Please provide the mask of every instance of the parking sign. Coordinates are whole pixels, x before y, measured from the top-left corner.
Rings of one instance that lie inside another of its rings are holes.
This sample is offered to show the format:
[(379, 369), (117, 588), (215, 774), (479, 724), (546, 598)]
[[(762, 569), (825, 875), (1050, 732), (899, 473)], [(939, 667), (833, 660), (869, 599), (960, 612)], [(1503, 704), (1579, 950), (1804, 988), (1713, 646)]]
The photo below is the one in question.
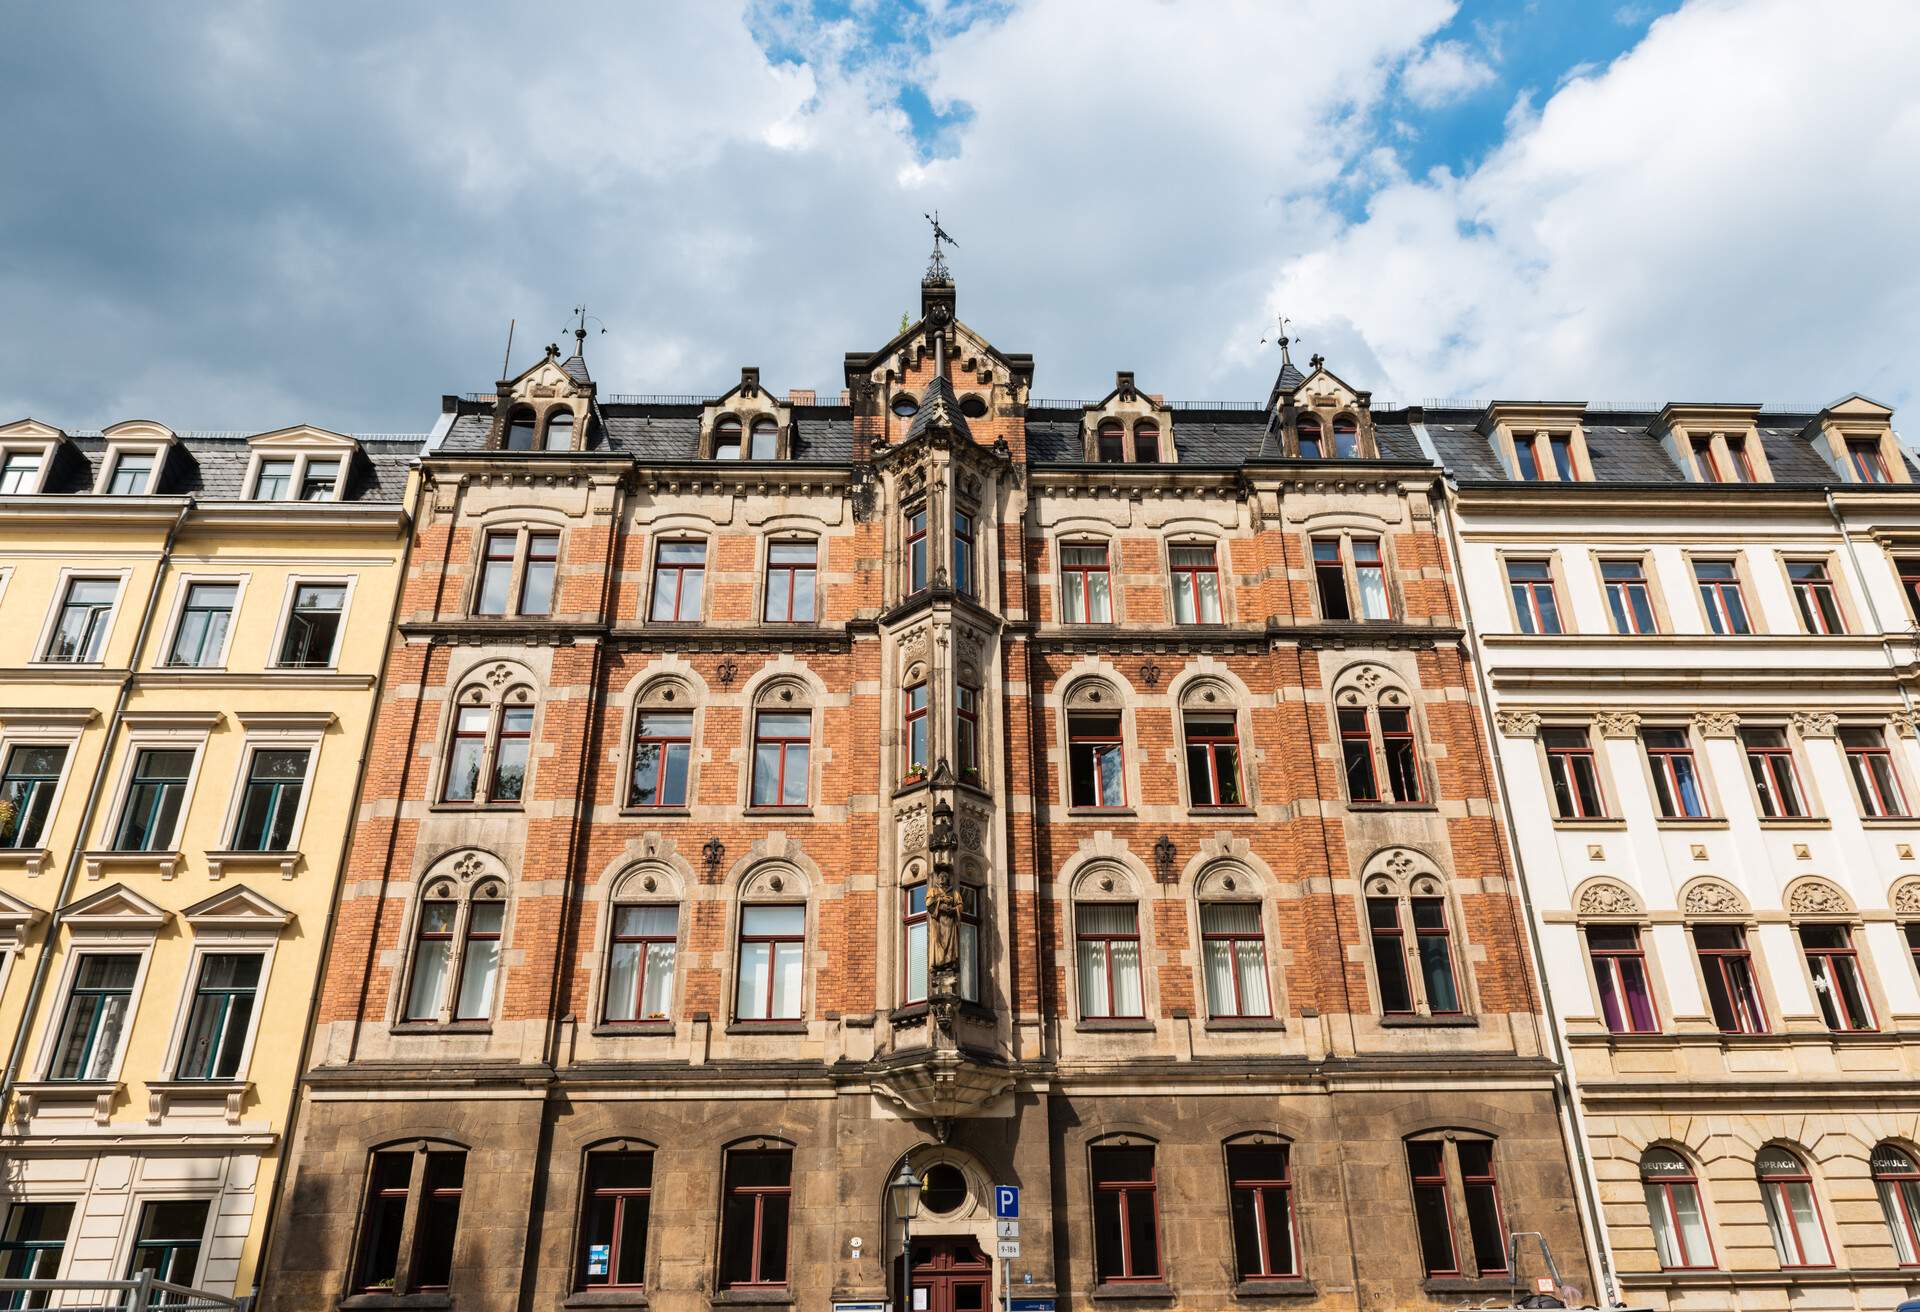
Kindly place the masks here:
[(994, 1187), (995, 1219), (1015, 1219), (1019, 1217), (1019, 1187), (1000, 1185)]

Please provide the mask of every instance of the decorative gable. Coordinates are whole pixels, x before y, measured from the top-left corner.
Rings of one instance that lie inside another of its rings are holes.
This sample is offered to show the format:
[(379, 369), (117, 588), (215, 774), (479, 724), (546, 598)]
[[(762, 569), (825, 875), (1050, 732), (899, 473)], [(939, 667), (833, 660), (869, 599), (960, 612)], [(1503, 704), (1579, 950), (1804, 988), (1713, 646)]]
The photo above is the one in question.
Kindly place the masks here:
[(1117, 371), (1115, 387), (1104, 399), (1086, 405), (1082, 426), (1084, 458), (1089, 463), (1174, 463), (1177, 459), (1174, 438), (1173, 413), (1160, 397), (1139, 392), (1133, 371)]
[(1856, 392), (1824, 408), (1801, 432), (1844, 481), (1863, 484), (1912, 482), (1911, 474), (1898, 441), (1891, 427), (1892, 408)]
[(792, 455), (791, 426), (791, 404), (779, 400), (762, 386), (758, 367), (742, 366), (739, 382), (729, 391), (705, 404), (702, 412), (700, 433), (702, 457), (712, 459), (783, 459)]
[(18, 949), (23, 945), (26, 932), (45, 917), (44, 911), (0, 889), (0, 949)]
[(1281, 428), (1285, 453), (1296, 458), (1378, 458), (1378, 448), (1370, 406), (1371, 391), (1353, 388), (1325, 367), (1323, 356), (1311, 356), (1309, 372), (1295, 382), (1284, 369), (1275, 389), (1276, 421)]
[(137, 931), (143, 936), (151, 936), (164, 926), (172, 914), (123, 884), (114, 884), (60, 910), (60, 919), (74, 934)]
[(579, 354), (562, 361), (558, 346), (550, 345), (544, 358), (515, 378), (498, 384), (494, 423), (488, 444), (496, 449), (527, 451), (577, 451), (587, 449), (591, 441), (596, 389)]
[(243, 494), (253, 500), (339, 501), (344, 497), (352, 468), (361, 457), (362, 447), (354, 437), (304, 424), (254, 435), (247, 440), (251, 456)]
[(46, 487), (48, 474), (62, 454), (72, 450), (70, 440), (63, 431), (29, 417), (0, 426), (0, 493), (37, 494)]
[(197, 934), (208, 930), (247, 931), (274, 934), (293, 921), (293, 914), (243, 884), (237, 884), (184, 910), (182, 914)]

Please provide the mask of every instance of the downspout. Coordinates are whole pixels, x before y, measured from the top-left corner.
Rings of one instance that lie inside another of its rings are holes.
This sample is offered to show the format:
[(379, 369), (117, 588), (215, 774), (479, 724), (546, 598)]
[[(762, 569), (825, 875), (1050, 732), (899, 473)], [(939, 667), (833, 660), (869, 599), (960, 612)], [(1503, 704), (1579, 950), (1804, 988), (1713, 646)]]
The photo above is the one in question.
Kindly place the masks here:
[(195, 503), (189, 497), (182, 505), (165, 537), (126, 669), (106, 729), (98, 759), (45, 934), (0, 1085), (0, 1116), (4, 1115), (18, 1080), (20, 1065), (49, 976), (63, 910), (69, 902), (110, 767), (114, 745), (139, 669), (177, 538)]
[(1575, 1200), (1590, 1269), (1599, 1273), (1609, 1305), (1621, 1303), (1608, 1245), (1600, 1226), (1601, 1208), (1586, 1145), (1588, 1141), (1550, 987), (1544, 968), (1545, 957), (1515, 826), (1516, 819), (1494, 720), (1494, 705), (1486, 676), (1469, 593), (1465, 586), (1464, 558), (1451, 505), (1455, 490), (1444, 475), (1436, 481), (1436, 511), (1447, 527), (1444, 538), (1458, 588), (1460, 618), (1467, 637), (1469, 659), (1483, 712), (1482, 750), (1490, 753), (1506, 832), (1498, 849), (1514, 873), (1533, 961), (1530, 976), (1537, 973), (1549, 1050), (1553, 1064), (1553, 1093), (1565, 1150), (1580, 1184)]
[[(323, 929), (316, 962), (316, 979), (303, 1032), (281, 1142), (290, 1154), (301, 1111), (300, 1087), (312, 1053), (322, 990), (320, 984), (327, 969), (344, 890), (352, 844), (354, 823), (364, 790), (368, 757), (379, 718), (379, 711), (386, 681), (385, 636), (394, 634), (405, 590), (414, 532), (426, 484), (424, 475), (417, 476), (413, 504), (402, 527), (402, 544), (390, 613), (383, 631), (382, 656), (368, 706), (367, 724), (354, 772), (354, 786), (336, 867), (333, 903)], [(273, 1269), (268, 1259), (282, 1197), (292, 1180), (277, 1176), (263, 1220), (259, 1262), (255, 1271), (253, 1300), (257, 1303), (264, 1295), (263, 1277)]]
[(1860, 559), (1857, 546), (1839, 510), (1831, 486), (1825, 490), (1825, 500), (1830, 515), (1842, 538), (1866, 603), (1869, 617), (1880, 637), (1882, 651), (1911, 723), (1914, 710), (1913, 698), (1906, 684), (1901, 678), (1887, 629), (1880, 615)]

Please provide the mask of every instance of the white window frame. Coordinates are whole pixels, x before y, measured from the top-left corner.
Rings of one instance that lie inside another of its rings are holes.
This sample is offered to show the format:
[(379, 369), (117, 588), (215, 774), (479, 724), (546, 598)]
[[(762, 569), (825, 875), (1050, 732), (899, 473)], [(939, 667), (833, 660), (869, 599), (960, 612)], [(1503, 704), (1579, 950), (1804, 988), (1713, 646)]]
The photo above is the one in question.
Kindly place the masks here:
[(66, 755), (48, 804), (46, 829), (40, 836), (42, 841), (33, 848), (5, 848), (1, 852), (45, 851), (51, 846), (47, 841), (58, 818), (66, 786), (73, 775), (80, 742), (87, 724), (96, 716), (90, 709), (58, 715), (51, 711), (31, 712), (0, 718), (0, 770), (4, 770), (5, 763), (15, 747), (60, 746), (66, 748)]
[[(137, 1026), (145, 986), (161, 926), (130, 925), (123, 928), (68, 922), (68, 940), (63, 952), (62, 973), (42, 1039), (41, 1050), (34, 1068), (42, 1081), (64, 1085), (123, 1082), (123, 1068), (133, 1032)], [(51, 1067), (57, 1055), (61, 1030), (81, 960), (86, 956), (138, 954), (141, 958), (129, 996), (127, 1019), (107, 1074), (103, 1080), (57, 1081)]]
[[(244, 728), (228, 803), (220, 831), (223, 852), (238, 853), (234, 845), (253, 754), (259, 750), (307, 750), (308, 762), (288, 847), (282, 855), (289, 858), (301, 853), (300, 841), (313, 793), (319, 757), (326, 728), (335, 720), (331, 711), (312, 715), (257, 715), (238, 713)], [(264, 857), (269, 854), (247, 851), (247, 855)]]
[[(339, 474), (336, 480), (333, 495), (327, 502), (312, 502), (307, 504), (323, 504), (342, 501), (351, 470), (351, 459), (355, 448), (344, 446), (338, 448), (306, 446), (302, 447), (256, 447), (251, 455), (243, 486), (242, 500), (264, 504), (300, 503), (304, 500), (300, 495), (309, 464), (315, 461), (336, 460), (339, 465)], [(293, 471), (289, 485), (290, 496), (262, 501), (257, 495), (258, 481), (265, 461), (286, 459), (293, 461)]]
[(153, 462), (148, 474), (145, 487), (134, 493), (116, 494), (146, 496), (153, 495), (163, 468), (165, 456), (170, 444), (163, 442), (123, 442), (115, 441), (110, 443), (100, 463), (93, 490), (96, 495), (107, 495), (122, 458), (129, 455), (150, 457)]
[[(178, 1071), (202, 963), (208, 955), (256, 955), (262, 959), (253, 1008), (233, 1083), (250, 1083), (251, 1060), (254, 1053), (281, 927), (275, 925), (256, 928), (193, 928), (194, 941), (182, 983), (171, 1034), (160, 1069), (160, 1080), (187, 1082)], [(216, 1079), (190, 1083), (216, 1085), (228, 1082)]]
[[(114, 638), (114, 628), (125, 600), (132, 571), (130, 567), (90, 568), (79, 566), (63, 566), (58, 574), (41, 630), (37, 636), (30, 665), (57, 668), (97, 669), (107, 666), (107, 656)], [(100, 659), (92, 661), (62, 661), (49, 659), (50, 643), (65, 605), (71, 584), (77, 579), (116, 579), (116, 594), (107, 618)]]
[[(358, 574), (296, 574), (288, 575), (284, 588), (277, 619), (264, 667), (267, 673), (297, 676), (338, 672), (340, 656), (346, 644), (346, 636), (358, 580)], [(342, 603), (339, 626), (329, 661), (326, 666), (291, 666), (280, 663), (282, 647), (292, 616), (292, 607), (298, 588), (303, 585), (343, 585), (346, 590)]]
[[(126, 736), (117, 768), (113, 794), (114, 800), (104, 829), (99, 836), (108, 843), (117, 835), (127, 803), (134, 767), (143, 750), (190, 750), (193, 755), (171, 841), (148, 850), (147, 855), (179, 852), (179, 841), (188, 824), (200, 773), (205, 762), (207, 744), (212, 730), (210, 724), (206, 727), (181, 728), (135, 727)], [(124, 850), (104, 845), (98, 851), (120, 854)]]
[[(177, 673), (220, 673), (226, 670), (235, 631), (251, 573), (191, 573), (183, 571), (177, 574), (169, 615), (164, 631), (164, 639), (152, 668)], [(207, 665), (183, 666), (171, 664), (171, 657), (185, 611), (185, 602), (192, 585), (203, 584), (231, 584), (236, 586), (236, 593), (226, 633), (215, 661)]]
[(58, 442), (39, 439), (0, 442), (0, 470), (4, 469), (6, 461), (16, 455), (36, 454), (40, 462), (33, 487), (26, 492), (8, 493), (4, 495), (38, 495), (43, 493)]

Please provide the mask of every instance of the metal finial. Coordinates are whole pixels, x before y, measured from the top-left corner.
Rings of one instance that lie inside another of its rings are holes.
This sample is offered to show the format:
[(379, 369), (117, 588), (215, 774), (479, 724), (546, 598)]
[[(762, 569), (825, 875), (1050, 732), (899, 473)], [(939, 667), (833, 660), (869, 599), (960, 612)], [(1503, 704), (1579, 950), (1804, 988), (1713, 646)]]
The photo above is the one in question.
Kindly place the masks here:
[(1282, 352), (1283, 360), (1283, 365), (1290, 363), (1288, 348), (1291, 340), (1288, 334), (1288, 326), (1291, 321), (1287, 316), (1277, 316), (1277, 335), (1273, 338), (1261, 338), (1261, 344), (1265, 345), (1268, 340), (1277, 340)]
[(927, 272), (925, 276), (927, 281), (950, 281), (950, 273), (944, 259), (942, 244), (943, 240), (957, 248), (958, 242), (941, 226), (937, 211), (922, 214), (931, 226), (933, 234), (933, 247)]

